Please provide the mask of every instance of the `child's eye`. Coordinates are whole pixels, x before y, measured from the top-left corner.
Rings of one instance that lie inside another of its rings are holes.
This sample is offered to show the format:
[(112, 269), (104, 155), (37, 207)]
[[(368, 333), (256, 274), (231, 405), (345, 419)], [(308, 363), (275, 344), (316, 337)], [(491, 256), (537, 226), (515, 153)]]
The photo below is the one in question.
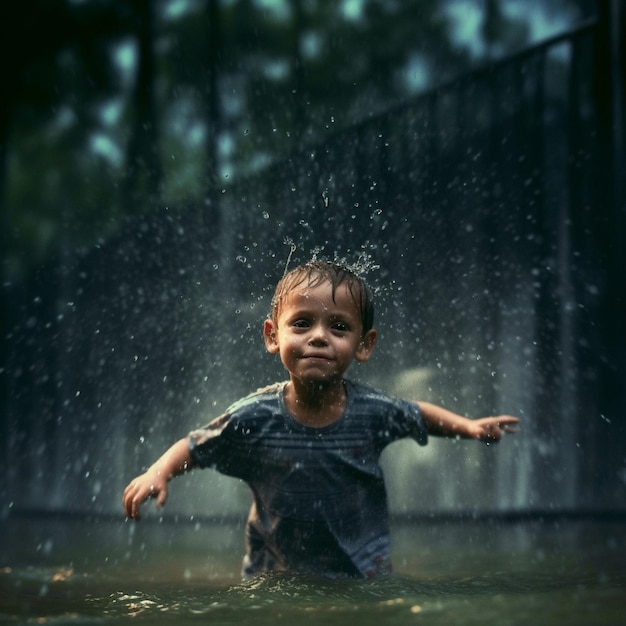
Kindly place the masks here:
[(296, 328), (308, 328), (310, 325), (308, 321), (303, 319), (299, 319), (301, 320), (296, 320), (292, 322), (292, 326)]
[(333, 330), (334, 330), (342, 332), (346, 332), (349, 330), (349, 326), (346, 323), (342, 322), (337, 322), (332, 326)]

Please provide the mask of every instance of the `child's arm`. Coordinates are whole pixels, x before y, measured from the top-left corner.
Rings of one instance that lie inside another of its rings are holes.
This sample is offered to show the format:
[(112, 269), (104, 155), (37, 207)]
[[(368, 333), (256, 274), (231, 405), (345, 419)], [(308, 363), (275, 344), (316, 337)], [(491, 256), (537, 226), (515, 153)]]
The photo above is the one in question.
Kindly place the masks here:
[(469, 419), (436, 405), (419, 401), (418, 404), (428, 431), (429, 435), (449, 437), (472, 438), (487, 442), (496, 442), (500, 440), (503, 433), (516, 433), (515, 425), (520, 421), (516, 417), (505, 415), (475, 419)]
[(173, 477), (190, 470), (193, 464), (189, 451), (187, 437), (175, 443), (143, 474), (132, 480), (125, 490), (123, 496), (123, 506), (127, 517), (137, 520), (140, 518), (140, 505), (150, 497), (156, 498), (157, 506), (161, 506), (165, 503), (167, 496), (167, 483)]

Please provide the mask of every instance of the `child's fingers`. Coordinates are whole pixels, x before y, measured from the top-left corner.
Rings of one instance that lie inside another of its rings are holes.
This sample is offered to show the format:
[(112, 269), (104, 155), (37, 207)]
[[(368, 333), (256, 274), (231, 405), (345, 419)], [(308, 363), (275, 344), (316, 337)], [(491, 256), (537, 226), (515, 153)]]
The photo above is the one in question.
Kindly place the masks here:
[(142, 502), (149, 498), (153, 498), (156, 499), (156, 504), (159, 508), (164, 505), (167, 498), (167, 490), (164, 486), (152, 484), (149, 485), (149, 491), (147, 495), (142, 501)]
[(141, 505), (151, 494), (152, 488), (148, 488), (139, 483), (133, 482), (128, 485), (124, 492), (123, 499), (123, 504), (127, 517), (137, 520), (140, 520), (140, 509)]
[(486, 425), (485, 432), (484, 441), (496, 443), (500, 441), (503, 431), (499, 424), (494, 423)]
[(167, 497), (167, 491), (164, 489), (160, 490), (160, 491), (156, 497), (156, 502), (157, 506), (161, 507), (165, 504)]
[(149, 498), (155, 498), (158, 506), (163, 506), (167, 498), (167, 492), (166, 488), (151, 483), (149, 484), (139, 481), (134, 481), (124, 490), (123, 501), (123, 506), (127, 517), (136, 520), (140, 520), (140, 509), (142, 504)]
[(498, 419), (498, 426), (503, 433), (515, 433), (519, 430), (516, 427), (520, 420), (516, 417), (512, 416), (500, 416)]
[(132, 493), (135, 487), (133, 483), (130, 483), (125, 489), (123, 493), (122, 503), (124, 511), (127, 517), (131, 517), (131, 509)]
[(519, 422), (518, 418), (511, 416), (504, 415), (500, 416), (487, 418), (483, 421), (483, 426), (487, 435), (491, 438), (499, 440), (504, 433), (513, 433), (517, 432), (516, 426)]
[(516, 426), (520, 420), (514, 416), (502, 415), (503, 416), (490, 417), (479, 420), (482, 432), (479, 438), (488, 443), (495, 443), (499, 442), (505, 433), (513, 433), (517, 432)]
[(126, 514), (126, 516), (132, 519), (135, 519), (135, 514), (136, 514), (133, 510), (133, 501), (135, 497), (136, 486), (131, 483), (124, 492), (123, 501), (124, 510)]

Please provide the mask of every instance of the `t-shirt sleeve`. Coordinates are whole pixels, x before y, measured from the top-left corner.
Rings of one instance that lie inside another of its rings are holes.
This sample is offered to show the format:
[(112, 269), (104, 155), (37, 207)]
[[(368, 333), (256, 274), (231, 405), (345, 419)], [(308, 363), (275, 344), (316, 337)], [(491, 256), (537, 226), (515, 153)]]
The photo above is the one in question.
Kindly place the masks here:
[(224, 474), (247, 480), (255, 470), (255, 456), (263, 436), (264, 425), (272, 414), (272, 404), (282, 388), (280, 383), (258, 390), (229, 406), (224, 413), (205, 426), (189, 433), (188, 438), (190, 455), (195, 464), (200, 467), (211, 467)]
[(189, 449), (193, 462), (200, 467), (213, 467), (221, 471), (227, 469), (225, 466), (229, 455), (227, 449), (230, 439), (225, 433), (228, 428), (230, 420), (230, 415), (225, 413), (212, 421), (204, 427), (191, 431), (188, 436)]
[(388, 414), (388, 427), (391, 441), (409, 437), (413, 439), (420, 445), (426, 445), (428, 442), (428, 432), (419, 407), (416, 403), (402, 400), (393, 400), (392, 408)]

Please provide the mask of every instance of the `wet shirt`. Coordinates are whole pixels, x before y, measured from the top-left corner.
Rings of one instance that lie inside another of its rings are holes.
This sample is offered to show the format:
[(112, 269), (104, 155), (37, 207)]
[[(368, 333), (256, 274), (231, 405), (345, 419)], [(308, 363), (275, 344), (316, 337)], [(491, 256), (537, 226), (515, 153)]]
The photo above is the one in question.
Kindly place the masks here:
[(427, 441), (427, 431), (417, 405), (390, 397), (372, 388), (346, 381), (347, 403), (342, 417), (327, 427), (317, 428), (303, 426), (290, 415), (284, 403), (285, 383), (279, 383), (250, 395), (231, 406), (226, 413), (203, 428), (190, 433), (189, 442), (192, 459), (199, 467), (212, 467), (225, 474), (245, 480), (253, 492), (253, 501), (246, 527), (246, 553), (243, 570), (244, 576), (249, 577), (265, 571), (295, 571), (313, 575), (336, 577), (370, 577), (391, 570), (387, 501), (379, 457), (386, 445), (401, 438), (412, 437), (423, 446)]

